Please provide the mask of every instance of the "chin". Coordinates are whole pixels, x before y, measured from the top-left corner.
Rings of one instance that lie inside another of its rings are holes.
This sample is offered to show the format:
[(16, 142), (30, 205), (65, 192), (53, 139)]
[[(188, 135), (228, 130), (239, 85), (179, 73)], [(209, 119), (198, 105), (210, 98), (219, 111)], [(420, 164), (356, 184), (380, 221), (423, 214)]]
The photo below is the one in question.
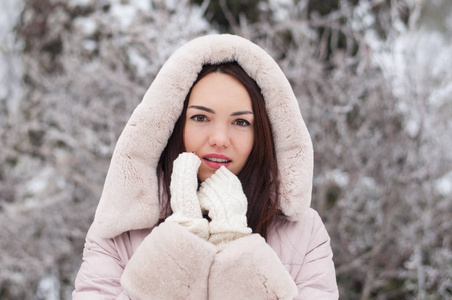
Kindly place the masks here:
[(206, 172), (201, 173), (203, 174), (198, 174), (198, 179), (202, 182), (203, 182), (208, 178), (214, 174), (212, 171), (212, 173)]

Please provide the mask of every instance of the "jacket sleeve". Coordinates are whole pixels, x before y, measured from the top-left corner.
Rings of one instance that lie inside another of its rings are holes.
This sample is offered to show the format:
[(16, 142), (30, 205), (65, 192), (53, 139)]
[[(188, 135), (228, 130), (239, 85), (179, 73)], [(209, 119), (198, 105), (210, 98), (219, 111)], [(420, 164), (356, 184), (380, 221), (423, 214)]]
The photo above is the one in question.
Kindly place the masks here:
[(207, 299), (207, 284), (209, 273), (217, 248), (212, 244), (192, 233), (182, 226), (171, 222), (165, 222), (155, 228), (137, 249), (125, 268), (121, 281), (127, 292), (134, 299)]
[(82, 265), (76, 279), (73, 299), (150, 299), (207, 299), (207, 281), (209, 270), (216, 252), (215, 246), (193, 234), (178, 224), (164, 222), (147, 235), (133, 253), (130, 239), (128, 242), (123, 236), (113, 239), (103, 239), (97, 234), (96, 229), (92, 227), (88, 233), (85, 246)]
[[(305, 240), (309, 241), (306, 247), (298, 247), (305, 254), (301, 264), (298, 269), (294, 266), (292, 276), (294, 277), (298, 290), (298, 297), (294, 299), (337, 299), (339, 298), (334, 265), (333, 260), (333, 255), (330, 243), (330, 239), (325, 227), (320, 217), (316, 211), (310, 210), (313, 212), (306, 223), (298, 224), (306, 227), (300, 231), (305, 231), (301, 235)], [(306, 226), (308, 222), (311, 226)]]
[(293, 299), (297, 294), (297, 289), (293, 280), (273, 250), (259, 234), (253, 234), (252, 235), (238, 239), (231, 243), (221, 252), (216, 255), (211, 270), (209, 281), (209, 299), (217, 300), (222, 299), (248, 299), (252, 300), (273, 299)]
[(120, 278), (124, 270), (125, 264), (121, 258), (119, 252), (117, 251), (116, 244), (114, 239), (104, 239), (99, 236), (94, 226), (92, 225), (87, 234), (83, 255), (83, 262), (77, 275), (75, 282), (75, 289), (72, 295), (74, 300), (115, 299), (130, 299), (120, 284)]

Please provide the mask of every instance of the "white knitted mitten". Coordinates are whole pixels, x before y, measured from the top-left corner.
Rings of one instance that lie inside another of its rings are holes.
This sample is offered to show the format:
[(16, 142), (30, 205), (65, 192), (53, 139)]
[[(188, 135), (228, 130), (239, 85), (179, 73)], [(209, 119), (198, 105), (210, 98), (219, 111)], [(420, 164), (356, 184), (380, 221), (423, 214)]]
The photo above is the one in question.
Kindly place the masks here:
[(181, 153), (173, 164), (173, 171), (171, 177), (170, 192), (171, 190), (171, 198), (170, 202), (173, 214), (166, 219), (168, 221), (176, 222), (182, 225), (195, 234), (207, 240), (209, 237), (209, 230), (208, 221), (202, 217), (201, 209), (197, 194), (198, 181), (197, 177), (198, 169), (202, 161), (193, 153)]
[(202, 183), (198, 193), (198, 197), (202, 207), (207, 210), (211, 221), (209, 225), (210, 236), (209, 241), (216, 245), (218, 253), (225, 248), (227, 244), (241, 237), (251, 234), (252, 230), (247, 225), (246, 213), (247, 209), (247, 200), (242, 188), (240, 180), (224, 166), (219, 169), (209, 178)]

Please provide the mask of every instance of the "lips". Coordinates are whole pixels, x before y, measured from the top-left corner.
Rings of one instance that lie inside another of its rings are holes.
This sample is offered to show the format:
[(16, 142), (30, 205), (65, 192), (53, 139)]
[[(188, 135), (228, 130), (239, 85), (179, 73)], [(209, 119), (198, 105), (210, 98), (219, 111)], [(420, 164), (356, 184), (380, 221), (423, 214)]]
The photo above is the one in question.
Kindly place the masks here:
[(203, 157), (203, 162), (209, 167), (214, 169), (218, 169), (222, 166), (228, 167), (232, 162), (230, 158), (226, 156), (221, 154), (217, 154), (213, 153), (214, 154), (208, 154)]

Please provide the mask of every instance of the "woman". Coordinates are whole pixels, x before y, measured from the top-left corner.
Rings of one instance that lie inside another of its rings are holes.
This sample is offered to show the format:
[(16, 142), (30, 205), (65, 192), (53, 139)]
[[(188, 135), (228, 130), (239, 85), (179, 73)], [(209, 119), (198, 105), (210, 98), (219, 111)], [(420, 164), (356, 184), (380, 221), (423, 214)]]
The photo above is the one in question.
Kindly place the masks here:
[(312, 187), (313, 157), (311, 141), (290, 85), (279, 67), (266, 52), (246, 39), (230, 35), (212, 35), (193, 40), (177, 51), (164, 65), (124, 129), (117, 144), (94, 221), (87, 235), (82, 265), (75, 283), (74, 299), (337, 299), (338, 295), (329, 237), (318, 214), (309, 207)]

